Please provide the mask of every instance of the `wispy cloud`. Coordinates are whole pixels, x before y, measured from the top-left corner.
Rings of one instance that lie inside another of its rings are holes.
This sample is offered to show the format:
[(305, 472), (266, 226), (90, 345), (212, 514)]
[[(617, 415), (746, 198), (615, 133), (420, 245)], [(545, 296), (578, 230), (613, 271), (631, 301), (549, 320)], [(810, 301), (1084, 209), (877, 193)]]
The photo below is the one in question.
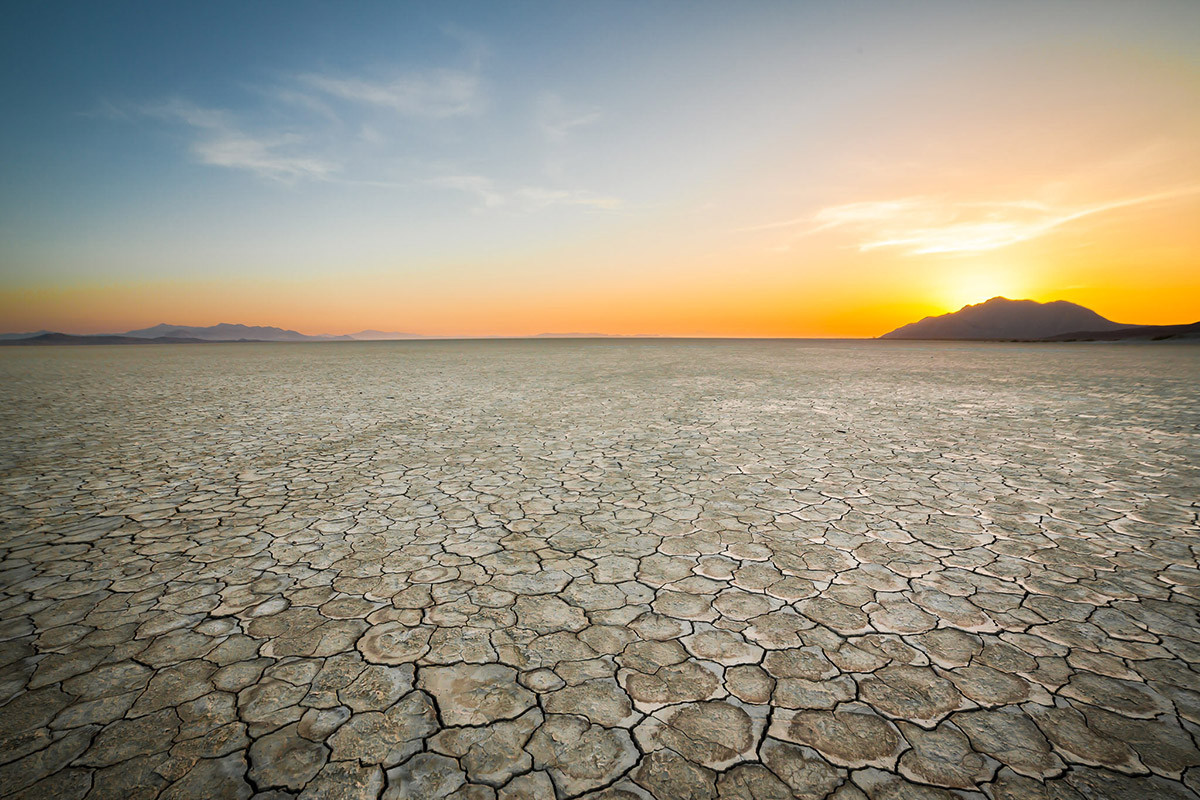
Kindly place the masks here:
[(265, 87), (259, 91), (270, 101), (282, 106), (289, 106), (327, 121), (336, 123), (340, 121), (339, 115), (327, 101), (325, 97), (315, 93), (306, 87), (297, 87), (293, 85)]
[(613, 210), (621, 206), (618, 198), (580, 190), (568, 190), (534, 186), (522, 186), (508, 189), (500, 188), (489, 177), (478, 175), (446, 175), (427, 180), (428, 185), (465, 192), (476, 197), (485, 208), (497, 208), (503, 206), (526, 209), (539, 209), (557, 205), (591, 207), (596, 209)]
[(516, 200), (539, 207), (544, 207), (556, 205), (585, 206), (603, 210), (615, 210), (621, 206), (619, 198), (580, 190), (560, 190), (541, 187), (524, 187), (517, 190), (514, 194)]
[(593, 124), (601, 118), (601, 112), (596, 108), (568, 105), (559, 94), (547, 93), (539, 98), (536, 112), (537, 124), (546, 140), (552, 143), (560, 143), (566, 140), (572, 130)]
[(147, 115), (185, 124), (194, 132), (195, 138), (191, 144), (191, 151), (202, 163), (233, 169), (246, 170), (265, 178), (286, 182), (302, 179), (326, 179), (339, 170), (338, 164), (305, 151), (305, 138), (296, 133), (253, 134), (240, 127), (228, 111), (197, 106), (182, 100), (173, 100), (159, 105), (143, 107), (140, 111)]
[(956, 202), (943, 198), (921, 196), (846, 204), (824, 208), (812, 215), (741, 229), (747, 231), (795, 228), (797, 239), (835, 229), (849, 231), (859, 238), (857, 246), (862, 251), (894, 247), (909, 255), (966, 253), (992, 250), (1035, 239), (1083, 218), (1129, 207), (1172, 200), (1200, 192), (1199, 186), (1118, 199), (1096, 205), (1062, 206), (1031, 201)]
[(374, 81), (356, 77), (343, 77), (318, 74), (306, 74), (299, 77), (300, 83), (316, 91), (341, 100), (389, 109), (405, 115), (435, 119), (479, 114), (485, 107), (477, 73), (450, 69), (436, 69), (402, 75), (386, 80)]
[[(247, 171), (266, 179), (289, 183), (311, 180), (382, 186), (420, 186), (420, 180), (388, 174), (380, 175), (376, 165), (382, 157), (390, 166), (400, 162), (395, 153), (386, 153), (398, 133), (401, 120), (428, 122), (482, 114), (488, 109), (481, 77), (487, 42), (468, 31), (450, 27), (442, 32), (461, 46), (457, 67), (433, 67), (358, 74), (351, 72), (311, 72), (280, 75), (269, 85), (245, 87), (260, 100), (257, 104), (235, 104), (225, 108), (210, 108), (180, 98), (130, 109), (129, 117), (148, 116), (187, 127), (192, 133), (190, 152), (203, 164)], [(102, 105), (99, 112), (116, 119), (124, 110), (109, 103)]]
[(490, 208), (503, 205), (507, 202), (507, 198), (495, 188), (492, 181), (484, 176), (474, 175), (449, 175), (429, 179), (428, 184), (435, 187), (457, 190), (473, 195), (485, 206)]
[[(432, 68), (364, 74), (309, 72), (280, 76), (271, 84), (250, 89), (260, 102), (213, 109), (181, 98), (135, 109), (132, 116), (149, 116), (187, 129), (191, 154), (201, 163), (249, 172), (262, 178), (287, 183), (314, 181), (410, 191), (448, 190), (466, 195), (476, 207), (524, 212), (563, 206), (612, 210), (621, 205), (616, 197), (561, 186), (571, 182), (557, 175), (501, 182), (470, 170), (460, 172), (453, 162), (424, 160), (418, 152), (397, 148), (408, 123), (433, 126), (443, 121), (484, 114), (490, 110), (481, 76), (487, 45), (467, 32), (449, 28), (445, 33), (463, 45), (462, 68)], [(559, 95), (545, 94), (537, 98), (537, 122), (548, 142), (560, 143), (572, 132), (599, 119), (599, 110), (566, 104)]]
[(190, 147), (194, 156), (204, 164), (249, 171), (259, 176), (277, 181), (326, 180), (341, 170), (341, 161), (324, 154), (332, 151), (328, 139), (343, 136), (352, 119), (359, 132), (358, 139), (369, 146), (379, 147), (387, 144), (387, 137), (361, 113), (337, 107), (340, 101), (425, 119), (440, 119), (482, 112), (483, 104), (477, 74), (453, 70), (430, 70), (380, 82), (354, 77), (337, 77), (309, 74), (287, 79), (279, 85), (260, 92), (277, 106), (285, 108), (287, 125), (281, 129), (277, 119), (265, 124), (261, 113), (235, 114), (230, 110), (203, 107), (179, 98), (136, 109), (139, 114), (187, 126), (195, 135)]

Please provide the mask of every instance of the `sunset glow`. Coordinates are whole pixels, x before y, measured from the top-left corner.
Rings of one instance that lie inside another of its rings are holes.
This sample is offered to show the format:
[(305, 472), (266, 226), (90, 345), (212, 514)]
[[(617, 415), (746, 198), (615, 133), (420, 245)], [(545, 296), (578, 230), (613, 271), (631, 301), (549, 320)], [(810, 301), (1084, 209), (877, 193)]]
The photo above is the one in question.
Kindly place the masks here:
[(309, 333), (346, 333), (366, 328), (450, 336), (531, 335), (549, 331), (680, 336), (875, 336), (903, 323), (998, 296), (1075, 301), (1121, 323), (1176, 323), (1200, 320), (1200, 10), (1196, 3), (1048, 3), (1027, 7), (929, 2), (897, 4), (448, 4), (335, 7), (315, 4), (109, 7), (84, 4), (66, 19), (44, 3), (13, 8), (3, 36), (5, 126), (0, 135), (0, 329), (117, 332), (158, 323), (276, 325)]

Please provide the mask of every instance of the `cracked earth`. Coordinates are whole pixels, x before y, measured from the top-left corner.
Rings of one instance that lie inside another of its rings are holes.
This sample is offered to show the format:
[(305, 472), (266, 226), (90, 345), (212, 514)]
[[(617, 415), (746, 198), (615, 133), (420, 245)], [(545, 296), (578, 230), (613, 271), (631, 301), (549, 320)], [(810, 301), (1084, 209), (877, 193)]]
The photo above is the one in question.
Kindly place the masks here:
[(7, 349), (0, 361), (0, 795), (11, 798), (501, 798), (837, 798), (1196, 798), (1200, 787), (1200, 532), (1197, 525), (1200, 347), (1119, 345), (933, 345), (890, 343), (538, 341)]

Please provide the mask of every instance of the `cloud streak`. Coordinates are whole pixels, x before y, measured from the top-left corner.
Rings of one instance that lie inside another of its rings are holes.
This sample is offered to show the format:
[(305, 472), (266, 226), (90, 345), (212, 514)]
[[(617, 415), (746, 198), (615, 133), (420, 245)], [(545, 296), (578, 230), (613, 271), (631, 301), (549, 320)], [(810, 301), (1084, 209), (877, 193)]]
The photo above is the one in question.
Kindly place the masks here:
[[(466, 31), (447, 29), (445, 33), (462, 44), (470, 64), (465, 68), (428, 68), (379, 74), (372, 76), (312, 72), (288, 75), (272, 86), (256, 90), (267, 102), (266, 107), (244, 108), (236, 114), (231, 110), (204, 107), (179, 98), (133, 109), (132, 113), (186, 126), (194, 134), (189, 150), (200, 163), (248, 172), (277, 182), (326, 181), (359, 182), (340, 173), (353, 172), (352, 165), (379, 154), (390, 141), (384, 130), (395, 131), (397, 119), (437, 121), (483, 114), (487, 105), (480, 76), (485, 45)], [(100, 111), (114, 117), (121, 111), (109, 104)], [(348, 141), (346, 130), (357, 130), (357, 137)], [(372, 184), (395, 182), (371, 180)]]
[(559, 95), (551, 93), (543, 95), (539, 100), (537, 107), (537, 122), (544, 138), (550, 143), (557, 144), (564, 142), (572, 131), (596, 123), (602, 115), (598, 109), (592, 108), (568, 106)]
[(430, 186), (461, 191), (474, 196), (486, 207), (491, 208), (498, 207), (507, 203), (507, 198), (495, 188), (492, 181), (484, 176), (474, 175), (450, 175), (437, 177), (426, 181)]
[(971, 253), (998, 249), (1035, 239), (1081, 219), (1129, 207), (1167, 201), (1200, 193), (1199, 186), (1124, 198), (1094, 205), (1070, 207), (1054, 206), (1034, 201), (954, 202), (941, 198), (918, 196), (882, 201), (860, 202), (827, 207), (810, 216), (744, 228), (742, 232), (780, 229), (799, 229), (795, 238), (802, 238), (833, 230), (846, 230), (857, 237), (860, 252), (893, 247), (908, 255)]
[(305, 142), (302, 136), (292, 133), (256, 135), (242, 129), (227, 111), (200, 107), (181, 100), (173, 100), (163, 104), (143, 108), (142, 112), (149, 116), (181, 123), (189, 127), (197, 135), (191, 146), (191, 151), (201, 163), (232, 169), (247, 170), (261, 177), (282, 182), (292, 182), (303, 179), (325, 180), (338, 171), (339, 164), (303, 151)]
[(345, 101), (388, 109), (407, 116), (435, 119), (478, 115), (485, 108), (478, 74), (459, 70), (437, 69), (398, 76), (390, 80), (374, 81), (353, 77), (339, 77), (317, 74), (306, 74), (298, 77), (301, 84), (330, 97)]
[(427, 184), (435, 187), (461, 191), (475, 196), (485, 208), (513, 207), (527, 209), (540, 209), (555, 206), (580, 206), (603, 210), (613, 210), (621, 206), (618, 198), (580, 190), (556, 189), (538, 186), (524, 186), (508, 189), (499, 188), (492, 179), (479, 175), (449, 175), (428, 179)]
[[(134, 114), (181, 126), (189, 132), (189, 152), (202, 164), (249, 172), (261, 178), (282, 183), (316, 182), (429, 192), (443, 190), (461, 193), (482, 208), (532, 212), (556, 206), (611, 210), (621, 206), (618, 198), (583, 190), (555, 187), (560, 181), (552, 177), (530, 184), (517, 181), (502, 184), (482, 174), (455, 171), (454, 162), (429, 161), (397, 148), (410, 123), (435, 126), (445, 121), (488, 113), (481, 75), (483, 46), (460, 32), (450, 31), (449, 35), (462, 39), (472, 62), (463, 69), (433, 68), (362, 75), (310, 72), (291, 75), (253, 92), (266, 103), (237, 109), (204, 107), (181, 98), (135, 109)], [(537, 122), (546, 141), (558, 147), (572, 132), (599, 119), (598, 110), (566, 104), (557, 94), (542, 94), (537, 99)]]

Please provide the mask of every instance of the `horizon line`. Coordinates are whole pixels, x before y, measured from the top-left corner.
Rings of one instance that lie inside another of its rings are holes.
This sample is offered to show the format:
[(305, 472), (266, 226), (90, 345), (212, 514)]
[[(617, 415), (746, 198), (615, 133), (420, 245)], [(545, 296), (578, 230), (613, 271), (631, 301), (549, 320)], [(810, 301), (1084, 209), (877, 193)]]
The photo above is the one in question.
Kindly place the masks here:
[[(328, 339), (319, 334), (300, 334), (311, 338), (300, 340), (278, 339), (195, 339), (193, 343), (226, 344), (346, 344), (350, 343), (367, 344), (383, 342), (470, 341), (509, 340), (553, 341), (558, 340), (590, 340), (599, 341), (615, 339), (632, 340), (666, 340), (685, 339), (708, 340), (820, 340), (831, 341), (854, 340), (876, 340), (882, 336), (786, 336), (695, 334), (591, 334), (573, 335), (569, 334), (479, 335), (413, 335), (405, 338), (383, 339), (363, 339), (345, 338), (350, 335), (329, 335)], [(48, 334), (54, 334), (85, 338), (112, 337), (143, 338), (148, 342), (153, 342), (155, 337), (131, 337), (124, 333), (91, 333), (79, 334), (46, 329), (33, 332), (2, 332), (0, 336), (14, 337), (18, 336), (30, 338)]]

